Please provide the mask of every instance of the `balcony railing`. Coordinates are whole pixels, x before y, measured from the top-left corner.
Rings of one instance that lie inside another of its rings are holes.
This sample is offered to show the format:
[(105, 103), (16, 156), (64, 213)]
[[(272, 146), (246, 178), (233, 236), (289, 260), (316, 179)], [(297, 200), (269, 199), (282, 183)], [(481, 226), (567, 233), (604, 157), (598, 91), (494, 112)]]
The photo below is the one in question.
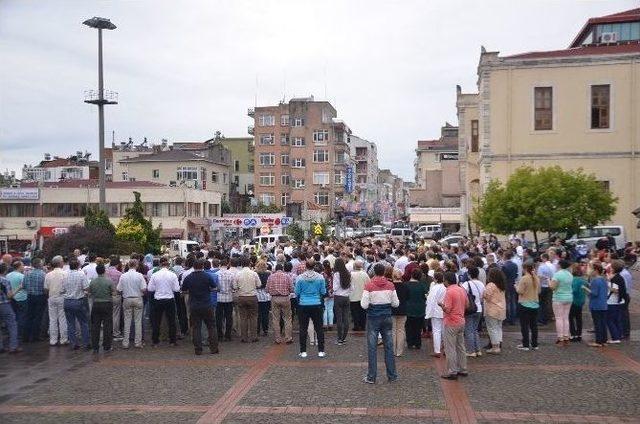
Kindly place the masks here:
[(100, 97), (100, 90), (86, 90), (84, 93), (84, 102), (92, 104), (118, 104), (118, 93), (114, 91), (108, 90), (103, 90), (103, 95), (104, 96)]
[(255, 113), (255, 109), (253, 108), (248, 108), (247, 113), (248, 116), (250, 117), (254, 117)]
[(254, 126), (248, 126), (248, 129), (247, 130), (250, 135), (254, 135)]

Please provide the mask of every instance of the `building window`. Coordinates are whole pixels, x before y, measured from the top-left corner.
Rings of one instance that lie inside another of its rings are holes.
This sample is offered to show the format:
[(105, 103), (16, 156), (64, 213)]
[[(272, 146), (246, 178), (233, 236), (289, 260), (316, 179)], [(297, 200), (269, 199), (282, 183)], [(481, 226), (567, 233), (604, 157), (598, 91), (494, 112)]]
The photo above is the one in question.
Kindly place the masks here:
[(602, 180), (598, 181), (602, 188), (605, 192), (609, 192), (610, 190), (610, 182), (607, 180)]
[(329, 177), (329, 172), (314, 172), (313, 175), (313, 184), (320, 185), (328, 185), (329, 183), (330, 175)]
[(122, 179), (123, 181), (127, 181), (129, 180), (128, 177), (128, 173), (127, 171), (123, 171), (122, 174)]
[(294, 168), (301, 168), (305, 167), (306, 163), (306, 160), (303, 158), (294, 158), (293, 160), (292, 158), (291, 166)]
[(261, 134), (260, 137), (260, 145), (273, 145), (275, 144), (273, 134)]
[(471, 123), (471, 152), (478, 152), (479, 150), (479, 121), (477, 120), (472, 120)]
[(219, 205), (217, 204), (209, 204), (208, 207), (209, 216), (219, 216)]
[(282, 193), (281, 196), (281, 206), (286, 206), (290, 201), (290, 194), (288, 193)]
[(274, 203), (275, 203), (275, 197), (273, 193), (262, 193), (260, 197), (261, 201), (264, 205), (270, 205)]
[(200, 203), (196, 203), (188, 202), (188, 216), (193, 217), (200, 217), (201, 213), (201, 205)]
[(160, 175), (159, 169), (153, 169), (152, 172), (152, 178), (154, 179), (158, 179)]
[(274, 173), (261, 173), (259, 179), (261, 187), (262, 186), (273, 186), (275, 183), (275, 177)]
[(281, 115), (281, 126), (289, 126), (289, 115)]
[(211, 174), (211, 182), (214, 183), (218, 183), (219, 179), (218, 172), (214, 171), (212, 171)]
[(315, 203), (319, 205), (326, 206), (329, 204), (329, 193), (327, 192), (318, 192), (314, 193)]
[(290, 141), (289, 134), (283, 133), (281, 133), (280, 136), (280, 144), (283, 145), (289, 145)]
[(162, 210), (161, 203), (155, 202), (147, 202), (143, 204), (144, 206), (144, 215), (146, 216), (157, 217), (162, 216)]
[(345, 173), (342, 171), (335, 171), (334, 174), (334, 184), (339, 185), (343, 185), (344, 183)]
[(258, 118), (258, 125), (261, 126), (274, 126), (275, 124), (275, 117), (272, 115), (260, 115)]
[(168, 203), (168, 216), (184, 216), (184, 203), (179, 203), (175, 202), (177, 203)]
[(223, 184), (226, 184), (227, 182), (227, 173), (223, 173), (222, 176), (223, 174)]
[(290, 175), (288, 174), (282, 174), (281, 177), (281, 185), (286, 186), (290, 186)]
[(304, 189), (305, 187), (305, 180), (303, 179), (295, 179), (293, 185), (295, 189)]
[(294, 118), (293, 126), (296, 127), (303, 127), (304, 125), (304, 118), (302, 117), (298, 117)]
[(239, 186), (239, 177), (238, 175), (234, 175), (233, 180), (235, 185), (238, 186)]
[(289, 165), (289, 154), (281, 154), (281, 165)]
[(313, 139), (314, 143), (325, 144), (329, 139), (329, 134), (328, 130), (314, 130), (313, 135)]
[(198, 168), (196, 167), (192, 167), (187, 166), (183, 167), (178, 167), (177, 170), (177, 180), (198, 180)]
[(36, 203), (5, 203), (0, 205), (0, 217), (36, 217)]
[(347, 161), (347, 156), (345, 152), (336, 152), (335, 157), (335, 163), (338, 164), (345, 164)]
[(314, 150), (313, 162), (318, 163), (324, 163), (329, 161), (329, 154), (328, 150)]
[(275, 164), (275, 154), (273, 153), (260, 153), (259, 160), (260, 165), (263, 166), (274, 166)]
[(593, 85), (591, 88), (591, 129), (606, 129), (610, 128), (610, 85)]
[(302, 137), (295, 137), (292, 145), (295, 147), (304, 147), (305, 145), (305, 139)]
[(553, 130), (553, 87), (535, 87), (534, 90), (534, 128), (536, 131), (547, 130)]
[(240, 170), (240, 164), (239, 160), (235, 160), (234, 163), (234, 170), (235, 172), (239, 172)]

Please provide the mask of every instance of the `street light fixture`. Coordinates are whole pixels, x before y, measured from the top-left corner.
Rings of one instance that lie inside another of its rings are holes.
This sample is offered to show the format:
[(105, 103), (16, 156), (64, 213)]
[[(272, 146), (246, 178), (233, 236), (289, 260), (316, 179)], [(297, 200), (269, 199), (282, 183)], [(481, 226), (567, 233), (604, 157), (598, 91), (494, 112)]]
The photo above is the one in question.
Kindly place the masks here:
[(117, 104), (117, 93), (110, 91), (105, 92), (103, 81), (103, 65), (102, 42), (102, 30), (113, 30), (117, 28), (109, 19), (98, 17), (94, 17), (84, 21), (83, 24), (87, 26), (98, 30), (98, 88), (97, 92), (91, 90), (85, 92), (85, 103), (94, 104), (98, 106), (99, 118), (99, 200), (100, 210), (106, 211), (105, 171), (104, 136), (104, 105), (109, 104)]

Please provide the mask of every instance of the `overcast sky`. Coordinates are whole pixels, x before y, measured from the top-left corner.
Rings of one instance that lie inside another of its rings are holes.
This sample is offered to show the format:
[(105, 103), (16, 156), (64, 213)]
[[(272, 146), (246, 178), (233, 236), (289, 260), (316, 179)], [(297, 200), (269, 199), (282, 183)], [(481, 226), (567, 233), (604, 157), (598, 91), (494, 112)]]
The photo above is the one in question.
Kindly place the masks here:
[(23, 163), (36, 164), (45, 152), (62, 156), (80, 150), (97, 151), (97, 107), (82, 102), (84, 90), (97, 88), (97, 32), (80, 24), (92, 15), (110, 18), (119, 28), (104, 33), (105, 87), (119, 92), (120, 104), (106, 107), (106, 141), (110, 144), (114, 130), (116, 142), (132, 137), (137, 142), (146, 136), (150, 141), (205, 140), (219, 129), (227, 136), (247, 136), (247, 107), (275, 104), (283, 98), (312, 95), (330, 101), (355, 134), (378, 143), (379, 165), (412, 182), (416, 140), (436, 138), (444, 121), (456, 123), (455, 84), (460, 84), (465, 92), (475, 91), (480, 46), (506, 54), (537, 50), (565, 48), (588, 18), (638, 7), (638, 0), (606, 0), (598, 1), (556, 0), (426, 1), (331, 0), (177, 1), (173, 0), (113, 1), (0, 0), (0, 170), (20, 170)]

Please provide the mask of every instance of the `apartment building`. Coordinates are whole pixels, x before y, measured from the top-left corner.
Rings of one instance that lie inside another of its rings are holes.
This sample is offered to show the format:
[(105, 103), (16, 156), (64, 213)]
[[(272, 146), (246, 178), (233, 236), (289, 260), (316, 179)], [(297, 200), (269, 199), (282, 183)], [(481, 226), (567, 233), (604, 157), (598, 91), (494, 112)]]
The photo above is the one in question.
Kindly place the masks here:
[(49, 153), (45, 153), (44, 158), (39, 164), (34, 166), (25, 164), (22, 169), (22, 180), (32, 182), (55, 182), (67, 180), (83, 180), (87, 179), (98, 178), (99, 166), (99, 162), (90, 160), (90, 153), (77, 152), (76, 154), (65, 158), (54, 156), (52, 157)]
[(441, 129), (441, 137), (434, 140), (418, 140), (418, 145), (414, 162), (415, 180), (416, 186), (410, 190), (412, 206), (429, 207), (455, 207), (460, 205), (460, 186), (458, 152), (458, 127), (446, 123)]
[(386, 223), (391, 223), (396, 220), (403, 218), (406, 214), (408, 205), (410, 200), (409, 189), (405, 185), (403, 180), (394, 174), (388, 169), (380, 169), (378, 176), (378, 182), (380, 199), (378, 204), (382, 206), (382, 220)]
[(231, 192), (236, 191), (240, 194), (249, 195), (253, 194), (254, 190), (254, 139), (251, 137), (234, 137), (232, 138), (223, 138), (220, 142), (230, 153), (230, 164)]
[(296, 203), (319, 208), (329, 215), (333, 215), (334, 205), (343, 198), (345, 191), (345, 183), (347, 168), (349, 164), (351, 131), (345, 123), (336, 119), (337, 113), (334, 107), (327, 101), (317, 101), (312, 97), (307, 98), (295, 98), (277, 105), (249, 109), (248, 115), (254, 119), (254, 125), (249, 127), (249, 133), (254, 136), (254, 157), (255, 169), (254, 176), (255, 198), (260, 202), (268, 205), (273, 204), (283, 207), (290, 203)]
[(558, 165), (565, 169), (581, 168), (586, 172), (591, 173), (618, 197), (617, 212), (610, 222), (626, 226), (628, 240), (639, 240), (640, 236), (632, 211), (640, 205), (640, 121), (640, 8), (589, 19), (566, 49), (539, 51), (505, 56), (482, 48), (479, 62), (477, 93), (464, 93), (457, 88), (457, 104), (459, 124), (459, 138), (460, 176), (462, 184), (461, 202), (463, 231), (476, 230), (468, 227), (473, 203), (493, 178), (504, 181), (519, 167), (526, 165), (535, 167)]
[(378, 200), (378, 175), (379, 171), (378, 164), (377, 147), (375, 143), (351, 134), (350, 152), (352, 160), (354, 164), (354, 197), (356, 202), (374, 202)]

